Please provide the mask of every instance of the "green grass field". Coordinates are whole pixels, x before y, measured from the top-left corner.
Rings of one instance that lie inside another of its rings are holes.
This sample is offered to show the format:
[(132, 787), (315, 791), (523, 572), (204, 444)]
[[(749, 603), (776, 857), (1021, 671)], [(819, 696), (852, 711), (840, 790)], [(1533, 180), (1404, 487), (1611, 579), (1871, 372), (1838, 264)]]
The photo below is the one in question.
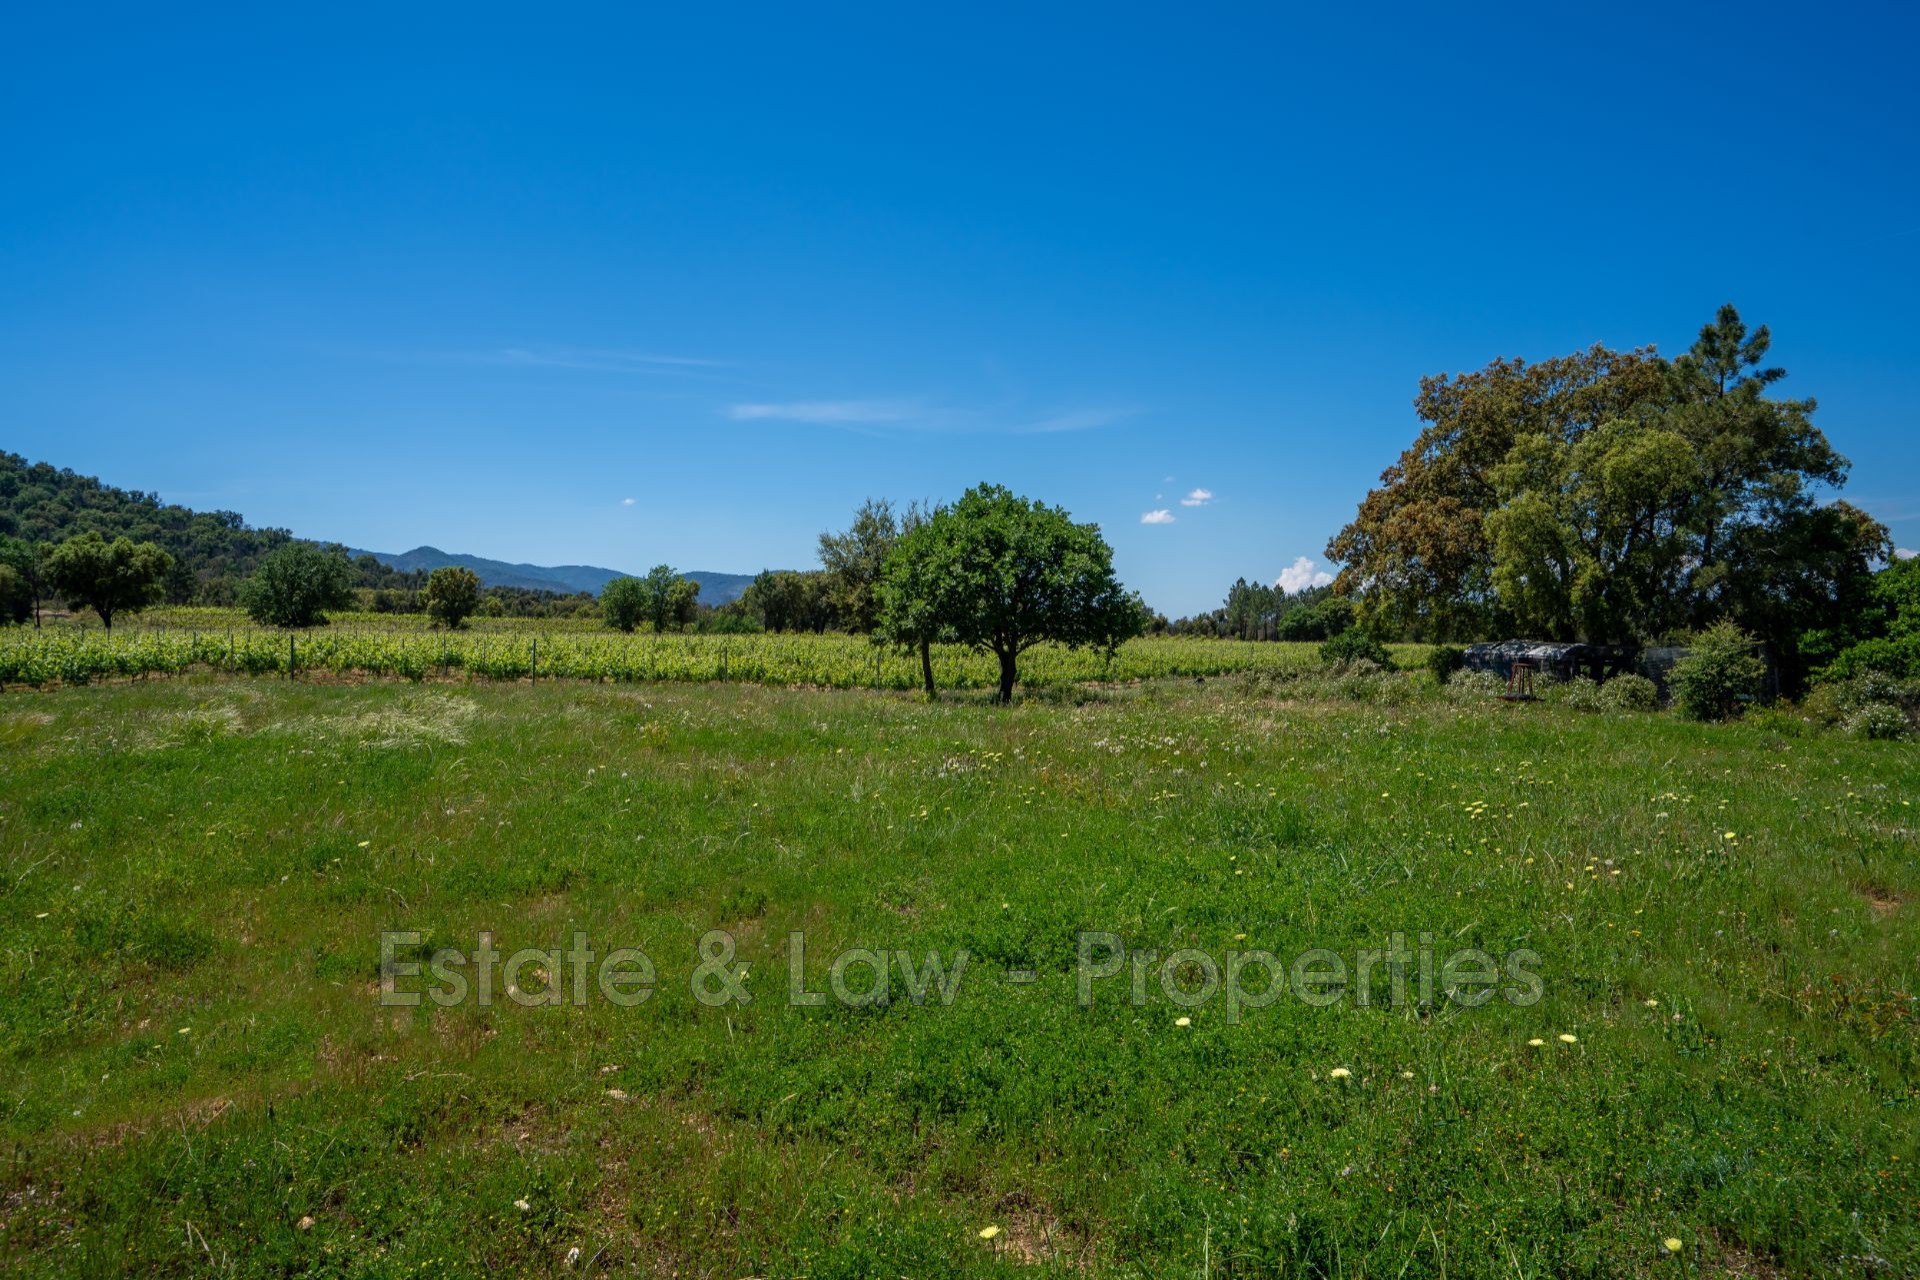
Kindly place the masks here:
[[(1002, 1275), (1472, 1277), (1915, 1274), (1920, 1265), (1917, 759), (1913, 747), (1495, 701), (1449, 701), (1422, 676), (1341, 684), (1230, 678), (1050, 692), (1002, 710), (969, 693), (932, 705), (904, 693), (688, 684), (295, 682), (202, 676), (0, 696), (0, 1034), (6, 1059), (0, 1258), (17, 1274), (902, 1276)], [(1077, 934), (1097, 929), (1151, 949), (1361, 950), (1430, 931), (1438, 948), (1538, 953), (1539, 1002), (1391, 1006), (1384, 971), (1329, 1008), (1284, 995), (1233, 1020), (1221, 1000), (1180, 1007), (1151, 979), (1137, 1008), (1123, 973), (1076, 1002)], [(573, 931), (650, 956), (658, 985), (645, 1004), (382, 1006), (379, 931), (421, 930), (409, 959), (492, 932), (500, 950), (567, 947)], [(971, 954), (955, 998), (864, 1005), (788, 1003), (788, 933), (805, 931), (807, 989), (826, 990), (828, 957), (848, 947)], [(693, 996), (703, 934), (731, 934), (751, 1003), (709, 1006)]]

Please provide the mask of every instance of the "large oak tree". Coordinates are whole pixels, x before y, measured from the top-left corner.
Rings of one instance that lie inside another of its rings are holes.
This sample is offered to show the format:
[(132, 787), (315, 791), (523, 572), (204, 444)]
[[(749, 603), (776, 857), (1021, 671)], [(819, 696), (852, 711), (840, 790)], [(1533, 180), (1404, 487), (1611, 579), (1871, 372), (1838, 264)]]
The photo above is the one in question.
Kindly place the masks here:
[(1687, 353), (1669, 362), (1648, 348), (1623, 353), (1600, 347), (1543, 362), (1497, 360), (1479, 372), (1424, 379), (1414, 406), (1427, 425), (1326, 550), (1344, 564), (1336, 588), (1359, 599), (1368, 618), (1410, 635), (1440, 639), (1515, 634), (1638, 644), (1729, 618), (1769, 641), (1791, 677), (1797, 674), (1797, 637), (1861, 592), (1872, 563), (1887, 552), (1886, 530), (1856, 509), (1826, 497), (1845, 482), (1848, 464), (1813, 423), (1814, 401), (1775, 398), (1767, 392), (1785, 373), (1766, 364), (1771, 336), (1765, 327), (1750, 331), (1731, 305), (1723, 307)]

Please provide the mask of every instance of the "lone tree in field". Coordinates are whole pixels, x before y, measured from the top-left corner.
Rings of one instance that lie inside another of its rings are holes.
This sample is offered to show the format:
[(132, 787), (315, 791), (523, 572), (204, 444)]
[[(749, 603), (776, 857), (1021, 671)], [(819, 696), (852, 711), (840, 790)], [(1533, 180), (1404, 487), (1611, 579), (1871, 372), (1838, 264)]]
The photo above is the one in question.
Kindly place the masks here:
[(428, 578), (422, 598), (426, 611), (435, 624), (456, 630), (480, 607), (481, 583), (476, 573), (468, 568), (457, 566), (443, 566), (432, 571)]
[[(888, 559), (883, 582), (882, 633), (919, 646), (941, 637), (996, 655), (1000, 664), (999, 701), (1011, 702), (1020, 652), (1044, 640), (1073, 647), (1092, 645), (1112, 650), (1144, 629), (1148, 613), (1137, 595), (1126, 591), (1114, 576), (1111, 549), (1094, 524), (1076, 524), (1064, 510), (1020, 497), (1004, 487), (982, 484), (902, 538)], [(923, 672), (931, 678), (923, 647)]]
[(252, 618), (261, 624), (294, 630), (327, 624), (326, 611), (349, 608), (354, 602), (355, 571), (345, 556), (329, 552), (311, 543), (292, 542), (268, 555), (241, 589), (240, 602)]
[(600, 599), (603, 616), (607, 626), (630, 634), (645, 617), (645, 589), (641, 580), (628, 576), (611, 579), (602, 589)]
[(670, 565), (657, 565), (643, 578), (623, 577), (612, 580), (602, 589), (601, 600), (603, 614), (608, 625), (630, 633), (643, 620), (651, 623), (657, 634), (692, 621), (700, 583), (682, 577)]
[(116, 612), (136, 612), (159, 599), (174, 558), (151, 542), (135, 542), (123, 536), (109, 543), (97, 532), (89, 531), (60, 544), (47, 559), (48, 581), (76, 607), (93, 608), (109, 632)]

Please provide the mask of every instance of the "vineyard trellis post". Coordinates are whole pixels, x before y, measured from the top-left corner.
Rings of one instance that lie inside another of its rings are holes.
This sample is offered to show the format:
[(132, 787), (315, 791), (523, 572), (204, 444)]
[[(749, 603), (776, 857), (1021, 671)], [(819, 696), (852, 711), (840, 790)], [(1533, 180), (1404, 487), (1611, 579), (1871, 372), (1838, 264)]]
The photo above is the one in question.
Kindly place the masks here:
[(288, 680), (293, 681), (295, 673), (296, 663), (295, 635), (290, 631), (288, 635), (289, 647), (288, 670)]

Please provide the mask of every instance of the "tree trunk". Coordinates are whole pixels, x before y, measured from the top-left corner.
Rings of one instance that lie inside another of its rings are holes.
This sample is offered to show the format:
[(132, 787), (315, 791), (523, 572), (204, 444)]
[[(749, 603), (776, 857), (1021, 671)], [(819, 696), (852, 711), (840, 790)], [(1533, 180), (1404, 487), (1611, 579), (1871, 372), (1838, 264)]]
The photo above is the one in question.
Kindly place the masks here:
[(1015, 652), (1010, 649), (999, 652), (1000, 666), (999, 701), (1003, 704), (1011, 704), (1017, 676)]
[(930, 654), (930, 642), (923, 638), (920, 642), (920, 654), (925, 694), (929, 700), (933, 700), (936, 696), (933, 672)]

